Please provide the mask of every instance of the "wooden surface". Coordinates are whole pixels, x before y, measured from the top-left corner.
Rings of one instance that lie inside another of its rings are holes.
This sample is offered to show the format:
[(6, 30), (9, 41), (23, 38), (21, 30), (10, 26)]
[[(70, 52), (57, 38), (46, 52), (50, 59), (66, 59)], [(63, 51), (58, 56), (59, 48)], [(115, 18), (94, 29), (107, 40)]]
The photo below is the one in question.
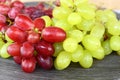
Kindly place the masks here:
[(18, 65), (11, 59), (1, 59), (0, 57), (0, 80), (120, 80), (120, 56), (116, 55), (117, 54), (113, 54), (108, 56), (107, 56), (103, 59), (105, 60), (98, 61), (100, 60), (94, 60), (94, 63), (92, 67), (88, 69), (85, 69), (81, 68), (79, 64), (78, 63), (74, 64), (72, 63), (67, 69), (60, 71), (54, 69), (47, 71), (49, 70), (44, 70), (40, 68), (38, 68), (34, 71), (36, 72), (30, 73), (26, 73), (21, 70), (20, 65)]

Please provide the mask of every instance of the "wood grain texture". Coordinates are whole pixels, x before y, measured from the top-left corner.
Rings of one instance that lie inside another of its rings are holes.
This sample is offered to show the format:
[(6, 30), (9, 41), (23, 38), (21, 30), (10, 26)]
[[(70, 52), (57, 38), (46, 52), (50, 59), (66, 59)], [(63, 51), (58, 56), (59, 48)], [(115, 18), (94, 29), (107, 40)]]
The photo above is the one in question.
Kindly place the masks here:
[(36, 72), (30, 73), (26, 73), (22, 71), (20, 65), (18, 65), (11, 59), (1, 59), (0, 57), (0, 80), (120, 80), (120, 56), (119, 56), (115, 54), (111, 54), (113, 55), (106, 56), (104, 60), (98, 61), (100, 60), (94, 60), (94, 63), (92, 67), (88, 69), (84, 69), (77, 63), (72, 63), (67, 69), (60, 71), (54, 69), (50, 70), (44, 70), (38, 67), (37, 68), (35, 71)]

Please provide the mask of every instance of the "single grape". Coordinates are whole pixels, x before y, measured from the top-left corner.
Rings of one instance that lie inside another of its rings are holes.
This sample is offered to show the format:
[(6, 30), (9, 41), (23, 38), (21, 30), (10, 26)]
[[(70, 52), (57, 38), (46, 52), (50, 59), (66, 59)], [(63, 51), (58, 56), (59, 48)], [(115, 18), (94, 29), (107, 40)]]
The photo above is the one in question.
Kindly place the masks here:
[(17, 43), (13, 43), (9, 45), (7, 49), (8, 54), (10, 54), (12, 56), (20, 56), (22, 54), (20, 52), (21, 44)]
[(8, 17), (11, 19), (15, 19), (18, 14), (20, 14), (20, 10), (19, 7), (13, 7), (9, 10), (8, 15)]
[(81, 58), (79, 62), (80, 64), (83, 68), (90, 68), (91, 67), (93, 63), (93, 59), (91, 54), (88, 50), (84, 50), (84, 54), (82, 58)]
[(81, 23), (75, 26), (80, 30), (87, 31), (91, 31), (92, 27), (93, 28), (95, 24), (95, 19), (90, 20), (82, 19)]
[(8, 46), (12, 43), (7, 42), (9, 43), (4, 44), (0, 50), (0, 56), (3, 58), (9, 58), (10, 56), (7, 51)]
[(10, 6), (4, 4), (0, 4), (0, 14), (7, 15), (10, 9)]
[(82, 41), (83, 46), (87, 49), (91, 51), (94, 51), (100, 48), (98, 47), (101, 47), (101, 43), (99, 39), (95, 37), (90, 35), (86, 35), (86, 37), (85, 35)]
[(94, 27), (92, 29), (90, 33), (90, 35), (95, 37), (99, 39), (102, 39), (104, 35), (105, 31), (105, 29), (104, 25), (103, 25), (100, 23), (96, 23)]
[(20, 52), (22, 57), (29, 58), (33, 56), (34, 54), (34, 46), (30, 44), (30, 43), (26, 41), (27, 42), (24, 42), (22, 46), (20, 48)]
[(23, 9), (25, 6), (23, 2), (16, 0), (18, 1), (14, 1), (11, 3), (11, 7), (18, 7), (19, 9)]
[(45, 21), (41, 18), (36, 18), (34, 21), (35, 28), (39, 30), (40, 32), (44, 29), (46, 25)]
[(73, 12), (69, 14), (68, 19), (68, 23), (72, 25), (76, 25), (81, 23), (82, 19), (80, 14), (76, 12)]
[(107, 26), (108, 32), (109, 33), (112, 35), (120, 35), (120, 22), (118, 21), (110, 21), (112, 22), (108, 22)]
[(61, 19), (63, 20), (58, 20), (54, 22), (55, 26), (61, 28), (66, 31), (68, 31), (72, 29), (73, 25), (70, 24), (66, 21), (68, 20), (65, 20)]
[(21, 64), (22, 60), (22, 57), (20, 56), (13, 56), (13, 59), (15, 63), (20, 64)]
[(48, 16), (43, 16), (40, 18), (44, 19), (45, 23), (46, 28), (47, 27), (52, 25), (52, 21), (50, 17)]
[(60, 52), (56, 59), (55, 58), (54, 65), (55, 69), (60, 70), (62, 70), (66, 68), (70, 65), (71, 60), (71, 56), (69, 55), (72, 54), (65, 51), (61, 51), (63, 52)]
[(78, 41), (74, 38), (66, 38), (63, 43), (63, 47), (65, 51), (72, 52), (73, 52), (77, 49), (78, 45)]
[(57, 57), (60, 52), (64, 50), (63, 47), (63, 43), (61, 42), (57, 43), (55, 43), (53, 44), (55, 51), (53, 55), (55, 57)]
[(71, 12), (72, 11), (68, 8), (60, 7), (55, 7), (53, 10), (53, 17), (57, 19), (66, 19)]
[(72, 53), (71, 54), (71, 58), (72, 62), (78, 62), (82, 59), (84, 54), (83, 49), (83, 48), (79, 43), (77, 50)]
[(29, 32), (29, 33), (27, 37), (27, 41), (30, 43), (34, 44), (40, 41), (40, 34), (33, 31)]
[(82, 6), (77, 7), (77, 12), (79, 12), (82, 17), (87, 20), (90, 20), (95, 18), (95, 13), (94, 9), (90, 8), (86, 5), (82, 5)]
[(84, 36), (82, 31), (75, 29), (77, 30), (70, 30), (67, 35), (68, 35), (68, 37), (74, 38), (79, 42), (81, 42), (83, 38), (83, 36)]
[(110, 40), (108, 39), (104, 41), (102, 41), (102, 46), (104, 50), (105, 55), (108, 55), (112, 53), (112, 50), (110, 46)]
[(112, 36), (110, 39), (110, 48), (115, 51), (119, 51), (120, 49), (120, 36)]
[(0, 22), (5, 23), (6, 21), (7, 20), (5, 15), (1, 14), (0, 15)]
[(22, 59), (21, 67), (24, 72), (30, 73), (34, 71), (36, 67), (36, 60), (33, 56), (32, 58)]
[(91, 51), (91, 55), (95, 58), (99, 60), (102, 60), (103, 59), (105, 55), (103, 47), (100, 47), (94, 51)]
[(52, 44), (46, 41), (42, 40), (38, 42), (35, 46), (35, 48), (38, 53), (39, 54), (46, 57), (47, 56), (53, 56), (54, 52), (54, 48)]
[(49, 70), (53, 68), (53, 60), (51, 56), (44, 57), (44, 56), (38, 54), (37, 57), (37, 59), (38, 65), (44, 69)]
[(44, 40), (52, 43), (55, 42), (61, 42), (65, 40), (66, 36), (66, 32), (62, 29), (58, 27), (52, 26), (48, 27), (47, 27), (43, 29), (41, 35), (42, 39), (44, 39)]
[(14, 26), (12, 26), (7, 29), (6, 34), (7, 35), (6, 37), (7, 39), (7, 36), (11, 39), (10, 42), (12, 40), (16, 42), (22, 43), (22, 42), (26, 41), (27, 33)]
[(15, 21), (14, 21), (17, 26), (15, 26), (24, 31), (28, 30), (32, 30), (34, 27), (35, 26), (31, 18), (27, 16), (24, 14), (19, 14), (15, 19)]

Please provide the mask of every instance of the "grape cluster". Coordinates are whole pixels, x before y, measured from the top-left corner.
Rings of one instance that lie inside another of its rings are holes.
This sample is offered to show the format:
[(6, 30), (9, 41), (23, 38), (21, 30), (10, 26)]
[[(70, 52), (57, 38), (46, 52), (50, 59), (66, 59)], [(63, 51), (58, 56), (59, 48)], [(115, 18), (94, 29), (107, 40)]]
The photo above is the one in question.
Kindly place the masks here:
[[(45, 22), (52, 19), (49, 18), (52, 18), (52, 8), (45, 8), (45, 7), (44, 3), (39, 3), (37, 6), (27, 7), (21, 2), (17, 0), (18, 1), (12, 1), (14, 2), (9, 1), (9, 5), (5, 3), (7, 3), (7, 1), (5, 1), (1, 2), (0, 7), (0, 47), (0, 56), (3, 58), (8, 58), (11, 56), (12, 56), (14, 61), (18, 64), (20, 64), (23, 71), (30, 73), (34, 71), (36, 67), (37, 64), (41, 67), (48, 70), (49, 68), (50, 70), (53, 66), (53, 58), (52, 58), (54, 51), (53, 43), (55, 42), (59, 42), (63, 41), (66, 37), (66, 33), (63, 29), (52, 26), (51, 25), (51, 23), (47, 23)], [(50, 27), (46, 27), (46, 26), (50, 26)], [(42, 15), (42, 19), (41, 17)]]
[(54, 57), (56, 57), (55, 62), (54, 60), (54, 65), (57, 70), (62, 70), (66, 68), (70, 65), (71, 62), (77, 62), (84, 68), (89, 68), (92, 66), (94, 58), (100, 60), (101, 60), (107, 55), (111, 54), (113, 52), (111, 51), (116, 51), (119, 55), (120, 47), (120, 22), (116, 17), (116, 15), (112, 10), (104, 9), (97, 8), (94, 4), (89, 3), (89, 1), (87, 0), (57, 0), (57, 5), (53, 10), (53, 24), (56, 26), (61, 28), (66, 31), (67, 35), (66, 39), (63, 42), (57, 43), (54, 44), (55, 50)]
[[(48, 8), (43, 4), (45, 3), (40, 3), (36, 6), (30, 6), (26, 7), (25, 4), (17, 0), (12, 2), (10, 1), (12, 0), (4, 0), (0, 2), (0, 56), (3, 58), (7, 58), (11, 56), (13, 57), (13, 59), (16, 63), (21, 65), (22, 70), (29, 73), (34, 71), (36, 67), (37, 64), (41, 67), (48, 70), (52, 68), (54, 64), (55, 69), (60, 70), (66, 69), (70, 64), (72, 62), (78, 63), (84, 68), (89, 68), (92, 66), (94, 58), (100, 60), (102, 60), (105, 56), (111, 54), (113, 50), (114, 51), (116, 51), (120, 56), (120, 22), (116, 17), (115, 13), (112, 10), (102, 9), (97, 8), (94, 4), (90, 4), (88, 0), (56, 0), (56, 2), (54, 8)], [(53, 60), (53, 56), (54, 58), (56, 60)]]

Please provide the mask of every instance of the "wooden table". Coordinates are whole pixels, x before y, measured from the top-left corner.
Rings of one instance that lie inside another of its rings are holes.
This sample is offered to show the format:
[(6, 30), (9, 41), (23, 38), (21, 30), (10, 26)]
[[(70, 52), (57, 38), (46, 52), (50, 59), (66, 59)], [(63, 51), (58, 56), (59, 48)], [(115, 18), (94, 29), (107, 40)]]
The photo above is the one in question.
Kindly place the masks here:
[(113, 54), (110, 55), (105, 57), (104, 60), (98, 61), (100, 60), (94, 60), (94, 63), (92, 67), (88, 69), (84, 69), (77, 63), (71, 63), (71, 64), (67, 69), (60, 71), (54, 69), (50, 70), (44, 70), (40, 68), (38, 68), (34, 71), (36, 72), (30, 73), (26, 73), (22, 71), (20, 65), (18, 65), (11, 59), (1, 59), (0, 57), (0, 80), (120, 80), (120, 56), (117, 55), (113, 53)]

